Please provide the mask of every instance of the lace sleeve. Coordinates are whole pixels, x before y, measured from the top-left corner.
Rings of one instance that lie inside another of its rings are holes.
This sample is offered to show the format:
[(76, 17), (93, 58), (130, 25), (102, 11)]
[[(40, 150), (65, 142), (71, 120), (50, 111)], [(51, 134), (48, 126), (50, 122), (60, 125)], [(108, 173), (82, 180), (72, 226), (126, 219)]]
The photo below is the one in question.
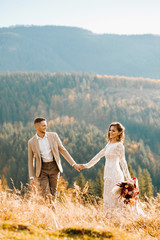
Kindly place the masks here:
[(124, 176), (126, 177), (127, 181), (130, 180), (131, 180), (131, 178), (128, 168), (125, 156), (125, 149), (123, 144), (121, 143), (119, 144), (118, 144), (117, 148), (120, 159), (120, 164), (122, 168)]
[(93, 157), (88, 163), (87, 163), (83, 165), (87, 168), (90, 168), (96, 164), (104, 155), (105, 153), (106, 147), (105, 145), (105, 149), (104, 147), (100, 152), (96, 154), (97, 155)]

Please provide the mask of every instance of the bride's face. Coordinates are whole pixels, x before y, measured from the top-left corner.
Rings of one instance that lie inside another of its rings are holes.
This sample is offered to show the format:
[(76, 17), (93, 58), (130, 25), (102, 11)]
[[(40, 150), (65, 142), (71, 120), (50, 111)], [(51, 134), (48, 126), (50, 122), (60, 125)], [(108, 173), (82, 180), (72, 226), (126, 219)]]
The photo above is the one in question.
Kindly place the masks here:
[(120, 134), (116, 126), (111, 126), (109, 130), (109, 135), (111, 140), (117, 139), (118, 135)]

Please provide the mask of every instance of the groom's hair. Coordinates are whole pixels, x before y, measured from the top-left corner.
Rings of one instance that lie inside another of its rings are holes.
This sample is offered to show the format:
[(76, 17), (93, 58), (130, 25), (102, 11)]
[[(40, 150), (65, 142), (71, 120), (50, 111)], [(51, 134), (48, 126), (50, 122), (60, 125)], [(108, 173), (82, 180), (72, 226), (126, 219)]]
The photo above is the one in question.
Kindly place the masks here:
[(38, 117), (34, 119), (34, 124), (39, 123), (43, 121), (46, 121), (46, 118), (40, 117)]

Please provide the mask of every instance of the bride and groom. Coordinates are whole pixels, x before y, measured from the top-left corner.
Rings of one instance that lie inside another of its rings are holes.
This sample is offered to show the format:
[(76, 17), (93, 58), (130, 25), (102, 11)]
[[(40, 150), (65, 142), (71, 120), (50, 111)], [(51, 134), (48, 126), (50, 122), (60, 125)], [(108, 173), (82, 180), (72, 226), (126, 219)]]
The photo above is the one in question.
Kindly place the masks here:
[(119, 205), (118, 199), (114, 194), (112, 190), (117, 183), (124, 181), (124, 175), (128, 181), (132, 181), (128, 168), (127, 163), (125, 157), (125, 151), (123, 143), (124, 138), (124, 134), (125, 128), (119, 122), (115, 122), (111, 123), (108, 129), (107, 138), (107, 143), (105, 147), (94, 157), (86, 164), (77, 164), (63, 145), (57, 133), (53, 132), (46, 132), (47, 126), (47, 122), (45, 118), (39, 117), (34, 120), (34, 125), (36, 130), (36, 134), (28, 141), (28, 163), (29, 177), (31, 185), (34, 184), (35, 179), (34, 170), (34, 156), (36, 159), (36, 177), (38, 180), (43, 196), (46, 197), (47, 193), (48, 185), (50, 194), (52, 200), (51, 200), (53, 208), (56, 197), (59, 176), (60, 172), (63, 172), (59, 152), (67, 160), (72, 167), (79, 171), (85, 168), (89, 168), (93, 166), (105, 155), (106, 162), (105, 160), (104, 177), (104, 193), (103, 195), (104, 209), (110, 208), (114, 208)]

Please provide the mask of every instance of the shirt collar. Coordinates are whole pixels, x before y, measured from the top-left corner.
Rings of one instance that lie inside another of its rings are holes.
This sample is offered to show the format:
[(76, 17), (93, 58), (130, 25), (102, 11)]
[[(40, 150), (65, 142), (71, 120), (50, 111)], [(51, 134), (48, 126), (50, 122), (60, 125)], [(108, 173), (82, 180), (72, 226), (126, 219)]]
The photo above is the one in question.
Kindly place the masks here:
[(41, 140), (42, 139), (47, 138), (47, 134), (45, 132), (45, 136), (43, 138), (39, 137), (37, 133), (36, 132), (36, 136), (37, 140)]

